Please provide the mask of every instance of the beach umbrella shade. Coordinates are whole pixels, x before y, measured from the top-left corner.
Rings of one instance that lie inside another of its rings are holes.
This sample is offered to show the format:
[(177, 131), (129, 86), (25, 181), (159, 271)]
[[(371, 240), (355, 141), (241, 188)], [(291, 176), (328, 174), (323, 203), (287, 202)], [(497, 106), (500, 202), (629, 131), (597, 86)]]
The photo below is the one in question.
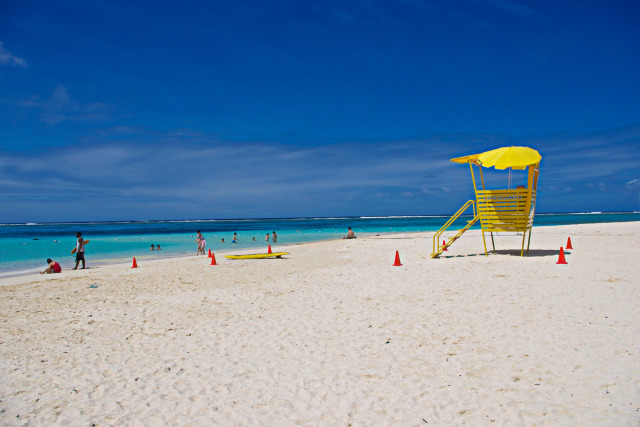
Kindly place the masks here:
[(509, 168), (522, 170), (529, 166), (539, 163), (541, 159), (541, 155), (534, 149), (527, 147), (512, 146), (510, 147), (503, 147), (482, 153), (478, 157), (479, 163), (484, 167), (494, 167), (497, 169), (503, 170)]

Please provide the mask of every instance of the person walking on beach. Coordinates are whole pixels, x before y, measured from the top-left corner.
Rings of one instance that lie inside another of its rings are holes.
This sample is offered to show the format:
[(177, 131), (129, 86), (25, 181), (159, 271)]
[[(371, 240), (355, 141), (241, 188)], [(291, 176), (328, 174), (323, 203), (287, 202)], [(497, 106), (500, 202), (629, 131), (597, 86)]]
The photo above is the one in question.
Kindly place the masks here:
[(273, 231), (272, 239), (273, 243), (277, 243), (277, 235), (275, 231)]
[(39, 274), (42, 274), (61, 273), (61, 268), (58, 262), (56, 262), (49, 258), (48, 260), (47, 258), (48, 267)]
[(85, 260), (85, 250), (84, 241), (82, 237), (82, 233), (77, 231), (76, 236), (77, 240), (76, 245), (76, 262), (75, 267), (71, 270), (77, 270), (80, 260), (82, 263), (82, 269), (86, 269)]

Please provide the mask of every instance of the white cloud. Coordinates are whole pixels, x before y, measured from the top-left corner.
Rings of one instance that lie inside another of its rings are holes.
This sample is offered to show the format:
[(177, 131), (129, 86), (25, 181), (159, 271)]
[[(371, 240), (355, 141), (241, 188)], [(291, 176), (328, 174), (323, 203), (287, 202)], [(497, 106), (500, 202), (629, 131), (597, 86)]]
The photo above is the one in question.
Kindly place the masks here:
[[(219, 136), (184, 130), (163, 132), (119, 125), (110, 131), (97, 133), (81, 145), (0, 157), (0, 204), (25, 197), (71, 200), (69, 195), (87, 205), (110, 213), (115, 205), (125, 218), (128, 211), (150, 218), (166, 215), (192, 217), (278, 216), (441, 213), (454, 212), (473, 192), (468, 167), (450, 163), (449, 158), (496, 147), (484, 144), (476, 149), (462, 151), (455, 141), (443, 140), (358, 142), (316, 146), (299, 146), (294, 144), (228, 141), (221, 141)], [(590, 188), (601, 195), (622, 188), (640, 189), (640, 179), (634, 179), (639, 162), (627, 153), (635, 146), (636, 136), (619, 143), (608, 144), (606, 157), (600, 146), (584, 146), (581, 150), (564, 143), (566, 152), (545, 150), (545, 144), (555, 147), (558, 142), (514, 143), (539, 148), (543, 157), (539, 198), (545, 210), (565, 211), (568, 202), (561, 198), (575, 188)], [(73, 99), (61, 85), (47, 101), (52, 110), (73, 111)], [(505, 188), (507, 172), (486, 169), (483, 176), (487, 188)], [(33, 107), (44, 108), (44, 102), (32, 98)]]
[[(275, 200), (286, 194), (295, 197), (324, 194), (342, 194), (344, 200), (357, 200), (365, 192), (372, 196), (382, 188), (397, 189), (406, 197), (414, 196), (424, 182), (424, 170), (432, 168), (434, 163), (416, 156), (392, 159), (380, 154), (381, 145), (372, 144), (366, 149), (359, 145), (328, 146), (311, 148), (274, 144), (268, 146), (257, 144), (213, 144), (209, 147), (201, 147), (157, 141), (147, 146), (128, 144), (106, 144), (57, 150), (52, 153), (42, 152), (28, 158), (4, 159), (13, 166), (12, 175), (36, 183), (42, 177), (55, 177), (72, 182), (82, 182), (88, 191), (111, 191), (121, 188), (145, 198), (170, 194), (176, 199), (189, 198), (228, 201), (238, 197)], [(397, 167), (386, 171), (385, 162), (391, 162)], [(64, 92), (60, 92), (58, 98), (65, 102)], [(80, 164), (82, 168), (73, 167)]]
[(635, 179), (625, 183), (625, 187), (628, 188), (632, 189), (636, 188), (640, 188), (640, 179)]
[(16, 56), (11, 53), (3, 46), (3, 42), (0, 42), (0, 65), (9, 65), (16, 66), (24, 68), (27, 67), (27, 61), (22, 58)]

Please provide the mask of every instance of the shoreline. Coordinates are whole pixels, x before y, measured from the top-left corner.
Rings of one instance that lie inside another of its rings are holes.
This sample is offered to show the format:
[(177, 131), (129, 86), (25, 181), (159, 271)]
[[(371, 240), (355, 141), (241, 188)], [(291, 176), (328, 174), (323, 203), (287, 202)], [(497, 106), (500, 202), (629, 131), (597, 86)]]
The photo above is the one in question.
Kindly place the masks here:
[[(58, 276), (66, 272), (75, 271), (68, 268), (63, 270), (63, 273), (59, 273), (52, 275), (40, 275), (38, 272), (43, 270), (45, 266), (32, 270), (9, 271), (0, 273), (0, 286), (8, 286), (3, 282), (19, 283), (21, 278), (27, 278), (35, 275), (42, 276)], [(357, 237), (363, 240), (369, 238), (388, 236), (395, 236), (408, 235), (427, 237), (431, 239), (435, 231), (404, 231), (400, 232), (392, 231), (387, 231), (383, 232), (359, 232)], [(143, 252), (142, 255), (135, 255), (137, 260), (143, 260), (143, 262), (195, 258), (207, 258), (202, 256), (190, 255), (186, 253), (182, 254), (170, 254), (158, 256), (155, 252), (153, 255)], [(108, 259), (98, 258), (96, 264), (88, 266), (86, 270), (96, 269), (107, 266), (131, 264), (132, 260), (120, 258)], [(562, 227), (579, 227), (585, 225), (596, 225), (614, 224), (621, 225), (638, 222), (640, 221), (626, 221), (620, 222), (577, 224), (541, 225), (533, 228), (534, 235), (537, 230), (542, 231), (549, 228)], [(311, 241), (294, 242), (285, 244), (278, 243), (278, 248), (289, 247), (293, 247), (301, 245), (311, 245), (324, 242), (341, 241), (343, 238), (333, 238)], [(230, 254), (236, 254), (242, 251), (252, 252), (260, 250), (257, 244), (240, 249), (217, 251), (222, 256)], [(480, 234), (480, 229), (473, 229), (466, 231), (465, 236), (467, 237), (475, 233)], [(425, 250), (431, 251), (431, 245)], [(487, 250), (491, 253), (488, 242)], [(270, 243), (264, 243), (265, 246)], [(574, 213), (578, 215), (582, 213)]]
[[(107, 223), (96, 225), (86, 224), (82, 232), (94, 242), (88, 253), (92, 263), (100, 265), (116, 262), (128, 262), (134, 256), (144, 258), (166, 258), (168, 252), (172, 256), (187, 256), (196, 250), (188, 236), (193, 232), (192, 227), (205, 227), (208, 245), (212, 250), (226, 252), (230, 245), (219, 243), (220, 237), (230, 237), (230, 230), (237, 226), (243, 238), (240, 247), (258, 247), (263, 244), (256, 227), (280, 230), (282, 242), (289, 244), (304, 241), (317, 241), (328, 240), (324, 233), (329, 233), (331, 239), (344, 236), (347, 226), (351, 226), (358, 235), (397, 232), (435, 232), (443, 223), (442, 218), (419, 217), (352, 219), (298, 220), (278, 220), (278, 224), (253, 220), (228, 222), (222, 227), (219, 222), (178, 222), (176, 227), (170, 223), (161, 225), (146, 223)], [(3, 237), (0, 241), (0, 251), (6, 254), (0, 266), (0, 277), (15, 276), (43, 270), (43, 259), (51, 258), (59, 262), (64, 270), (73, 267), (75, 260), (63, 247), (76, 244), (68, 236), (75, 233), (77, 225), (58, 226), (54, 227), (34, 225), (30, 226), (18, 226), (1, 229)], [(594, 214), (582, 213), (570, 215), (539, 215), (535, 227), (562, 225), (566, 223), (619, 222), (640, 221), (640, 214), (630, 213), (618, 213)], [(149, 250), (149, 243), (161, 243), (164, 249), (162, 257)], [(247, 230), (242, 229), (247, 221), (255, 224)], [(256, 242), (249, 241), (252, 235), (258, 238)]]
[[(44, 275), (39, 274), (46, 266), (45, 264), (42, 269), (30, 270), (11, 271), (0, 273), (0, 287), (8, 286), (2, 282), (6, 280), (13, 282), (22, 278), (28, 278), (36, 275), (46, 277), (60, 277), (64, 272), (79, 271), (84, 271), (83, 269), (73, 270), (68, 268), (59, 273)], [(150, 256), (144, 254), (140, 256), (135, 256), (137, 260), (143, 260), (143, 262), (157, 262), (165, 260), (169, 261), (172, 260), (197, 258), (209, 259), (208, 256), (183, 254), (170, 254), (158, 256), (154, 254)], [(91, 265), (84, 269), (84, 270), (90, 270), (108, 266), (125, 266), (132, 263), (132, 259), (126, 261), (120, 258), (107, 259), (99, 258), (95, 265)], [(292, 243), (284, 245), (278, 244), (278, 248), (291, 247), (313, 244), (327, 241), (340, 240), (342, 239), (330, 239), (326, 240), (321, 240), (317, 241)], [(226, 251), (217, 251), (223, 256), (245, 251), (254, 251), (258, 250), (258, 246), (252, 246), (241, 249)]]
[[(181, 258), (208, 258), (204, 256), (191, 255), (186, 253), (182, 254), (165, 254), (158, 256), (156, 250), (154, 254), (144, 253), (141, 255), (135, 255), (136, 260), (151, 261), (171, 260)], [(17, 279), (23, 277), (30, 277), (34, 275), (38, 275), (46, 266), (44, 263), (42, 268), (35, 268), (32, 270), (23, 270), (0, 272), (0, 286), (7, 286), (3, 282), (4, 280)], [(126, 265), (132, 263), (133, 255), (129, 261), (121, 257), (108, 259), (102, 258), (98, 258), (95, 264), (88, 266), (86, 270), (96, 269), (102, 267), (114, 265)], [(257, 242), (255, 245), (247, 246), (240, 249), (236, 249), (224, 251), (219, 251), (215, 252), (223, 255), (235, 254), (239, 252), (254, 252), (262, 249), (267, 250), (265, 247), (271, 243), (264, 243)], [(335, 238), (331, 238), (312, 241), (305, 241), (282, 244), (277, 244), (278, 248), (286, 247), (293, 247), (301, 245), (306, 245), (338, 240), (342, 240), (342, 238)], [(384, 232), (385, 235), (425, 233), (431, 233), (433, 232)], [(379, 235), (373, 232), (371, 233), (359, 233), (362, 239)], [(62, 270), (64, 272), (75, 271), (67, 268)], [(57, 273), (53, 275), (56, 276), (63, 273)], [(259, 243), (263, 246), (258, 246)]]
[[(288, 425), (463, 425), (635, 425), (640, 419), (640, 287), (639, 283), (640, 222), (535, 227), (529, 257), (519, 257), (521, 236), (496, 236), (496, 253), (485, 257), (480, 232), (467, 232), (438, 260), (429, 259), (433, 232), (403, 233), (277, 247), (291, 253), (282, 259), (230, 260), (216, 254), (217, 266), (209, 266), (208, 258), (191, 256), (146, 262), (136, 269), (122, 263), (63, 275), (39, 275), (10, 286), (0, 286), (0, 424)], [(574, 249), (566, 252), (567, 265), (557, 265), (558, 252), (570, 236)], [(403, 266), (393, 266), (396, 250)]]
[[(44, 268), (31, 271), (24, 270), (16, 272), (6, 272), (0, 274), (0, 287), (26, 282), (30, 278), (41, 276), (45, 279), (48, 275), (51, 279), (58, 278), (62, 278), (65, 272), (80, 272), (84, 270), (80, 269), (78, 270), (65, 269), (60, 273), (45, 275), (38, 274)], [(369, 238), (382, 238), (390, 236), (410, 236), (431, 239), (435, 231), (396, 232), (392, 231), (390, 232), (378, 232), (366, 233), (360, 232), (357, 237), (362, 240)], [(142, 260), (143, 263), (188, 259), (209, 258), (205, 256), (201, 256), (185, 254), (169, 254), (165, 256), (157, 256), (144, 253), (140, 256), (136, 256), (136, 260)], [(84, 271), (94, 270), (110, 266), (126, 266), (131, 264), (133, 260), (126, 260), (119, 258), (111, 259), (98, 259), (97, 263), (86, 268)], [(330, 238), (325, 240), (309, 241), (291, 243), (282, 245), (278, 244), (278, 248), (283, 250), (287, 247), (294, 247), (302, 245), (312, 245), (326, 242), (341, 241), (343, 238)], [(252, 252), (259, 250), (257, 245), (238, 249), (223, 251), (218, 251), (221, 257), (225, 255), (236, 254), (243, 251)], [(533, 231), (535, 236), (536, 230), (543, 231), (549, 228), (562, 227), (579, 227), (586, 224), (567, 224), (565, 225), (549, 225), (534, 227)], [(473, 234), (481, 235), (480, 229), (470, 229), (464, 235), (468, 237)], [(622, 225), (639, 221), (626, 221), (628, 222), (604, 223), (595, 223), (592, 225), (611, 224)], [(431, 248), (431, 240), (429, 247), (424, 249), (430, 254)], [(487, 249), (491, 256), (490, 243), (487, 243)], [(407, 238), (405, 237), (393, 237), (396, 238)]]

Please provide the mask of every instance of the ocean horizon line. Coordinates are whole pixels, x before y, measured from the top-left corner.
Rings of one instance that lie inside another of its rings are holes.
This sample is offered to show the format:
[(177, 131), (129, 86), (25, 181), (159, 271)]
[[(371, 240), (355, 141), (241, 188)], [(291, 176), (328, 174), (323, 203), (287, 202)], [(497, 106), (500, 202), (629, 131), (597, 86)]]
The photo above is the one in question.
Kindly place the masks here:
[[(202, 222), (256, 221), (270, 221), (287, 220), (291, 221), (300, 220), (337, 220), (360, 219), (385, 219), (418, 218), (428, 218), (451, 217), (451, 213), (447, 214), (429, 214), (407, 215), (386, 215), (334, 216), (314, 216), (304, 217), (300, 216), (292, 217), (266, 217), (244, 218), (217, 218), (205, 219), (201, 218), (195, 219), (152, 219), (136, 220), (132, 219), (110, 220), (67, 221), (15, 222), (8, 222), (0, 223), (0, 226), (25, 226), (42, 225), (107, 224), (133, 224), (156, 223), (179, 223)], [(587, 215), (610, 214), (638, 214), (640, 211), (597, 211), (581, 212), (577, 211), (565, 212), (536, 212), (535, 215)], [(473, 216), (470, 214), (463, 214), (462, 216)]]

